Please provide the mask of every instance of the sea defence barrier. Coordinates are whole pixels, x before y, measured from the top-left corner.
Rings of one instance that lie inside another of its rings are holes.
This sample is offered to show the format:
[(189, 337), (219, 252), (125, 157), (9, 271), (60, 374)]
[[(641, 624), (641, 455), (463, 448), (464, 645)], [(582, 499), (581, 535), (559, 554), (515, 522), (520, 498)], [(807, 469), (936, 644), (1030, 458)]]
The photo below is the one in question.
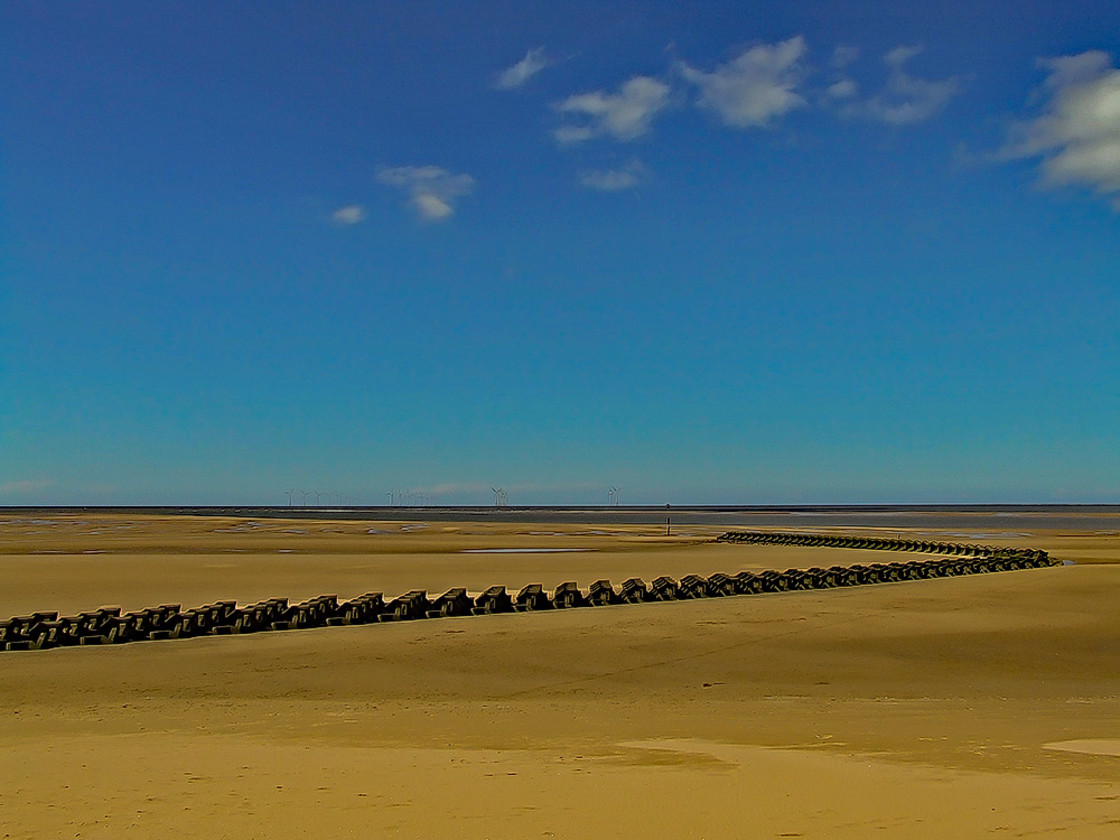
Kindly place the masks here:
[(1061, 565), (1044, 550), (885, 538), (790, 532), (730, 531), (716, 538), (716, 542), (735, 544), (786, 545), (920, 553), (921, 559), (821, 568), (745, 571), (736, 574), (686, 575), (679, 580), (664, 575), (648, 584), (636, 577), (624, 581), (617, 589), (606, 579), (595, 580), (585, 591), (572, 581), (560, 583), (550, 594), (541, 584), (527, 584), (514, 596), (503, 586), (493, 586), (474, 596), (458, 586), (434, 598), (417, 589), (387, 600), (381, 592), (370, 592), (341, 602), (336, 595), (323, 595), (292, 605), (287, 598), (273, 598), (243, 606), (230, 599), (188, 609), (170, 603), (127, 613), (117, 605), (66, 616), (56, 611), (44, 611), (0, 621), (0, 651), (23, 651), (240, 634), (403, 621), (736, 596), (909, 581)]

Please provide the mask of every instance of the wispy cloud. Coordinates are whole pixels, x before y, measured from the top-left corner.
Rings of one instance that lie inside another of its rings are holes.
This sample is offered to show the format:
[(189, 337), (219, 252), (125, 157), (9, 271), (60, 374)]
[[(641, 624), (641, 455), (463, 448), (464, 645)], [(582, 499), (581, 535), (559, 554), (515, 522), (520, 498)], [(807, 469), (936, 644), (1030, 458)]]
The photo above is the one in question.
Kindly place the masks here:
[(857, 60), (861, 52), (859, 48), (851, 45), (839, 45), (834, 48), (831, 63), (832, 67), (839, 69), (845, 68)]
[(400, 167), (381, 167), (375, 176), (380, 183), (400, 189), (408, 195), (410, 204), (422, 219), (428, 221), (438, 221), (447, 219), (454, 213), (456, 200), (473, 192), (476, 181), (470, 174), (454, 174), (437, 166), (404, 166)]
[(543, 47), (539, 47), (528, 51), (523, 59), (500, 73), (497, 78), (495, 85), (498, 89), (509, 90), (520, 88), (534, 76), (550, 64)]
[(631, 141), (647, 133), (655, 117), (670, 104), (670, 87), (662, 82), (647, 76), (635, 76), (624, 83), (616, 94), (598, 91), (574, 95), (554, 106), (560, 113), (582, 119), (579, 123), (563, 125), (554, 132), (555, 140), (565, 144), (577, 143), (605, 135), (621, 141)]
[(858, 84), (853, 80), (849, 78), (841, 78), (828, 86), (826, 89), (828, 96), (834, 99), (848, 99), (858, 94)]
[(920, 46), (899, 46), (887, 53), (883, 59), (890, 72), (883, 90), (863, 103), (853, 107), (853, 113), (861, 114), (890, 125), (906, 125), (925, 121), (938, 114), (960, 90), (961, 82), (958, 76), (937, 80), (922, 79), (909, 75), (905, 66), (911, 59), (923, 51)]
[(0, 483), (0, 495), (8, 496), (32, 493), (52, 487), (55, 483), (53, 480), (41, 479), (39, 480), (11, 480)]
[(834, 48), (830, 64), (832, 81), (825, 86), (825, 94), (829, 100), (850, 100), (859, 93), (859, 84), (847, 75), (847, 68), (859, 58), (861, 52), (859, 48), (851, 45), (839, 45)]
[(607, 482), (603, 481), (559, 483), (512, 482), (507, 479), (495, 479), (490, 482), (447, 482), (420, 489), (412, 488), (414, 494), (427, 497), (429, 503), (445, 503), (462, 502), (474, 504), (491, 504), (494, 499), (494, 488), (503, 489), (508, 499), (516, 503), (571, 503), (571, 499), (601, 499), (606, 493)]
[(1103, 51), (1089, 51), (1075, 55), (1040, 59), (1038, 65), (1050, 73), (1033, 98), (1042, 105), (1037, 116), (1014, 125), (1007, 142), (996, 156), (1001, 159), (1041, 158), (1041, 183), (1045, 186), (1079, 185), (1111, 199), (1114, 209), (1120, 212), (1120, 69), (1113, 68), (1111, 56)]
[(592, 128), (585, 126), (566, 125), (558, 128), (554, 131), (554, 137), (560, 143), (566, 145), (585, 141), (594, 137), (596, 133)]
[(618, 192), (634, 188), (645, 182), (648, 178), (648, 171), (642, 163), (635, 159), (627, 163), (624, 167), (613, 169), (599, 169), (581, 170), (578, 174), (578, 183), (585, 188), (603, 192)]
[(800, 35), (771, 45), (762, 44), (747, 49), (730, 62), (718, 66), (711, 72), (704, 72), (682, 62), (677, 67), (685, 80), (697, 87), (700, 93), (697, 103), (699, 107), (714, 112), (727, 125), (739, 128), (760, 128), (768, 126), (776, 119), (807, 103), (796, 90), (807, 73), (802, 60), (808, 50), (804, 38)]
[(365, 209), (360, 205), (353, 204), (340, 207), (333, 212), (331, 217), (333, 222), (339, 225), (348, 226), (357, 224), (365, 219)]

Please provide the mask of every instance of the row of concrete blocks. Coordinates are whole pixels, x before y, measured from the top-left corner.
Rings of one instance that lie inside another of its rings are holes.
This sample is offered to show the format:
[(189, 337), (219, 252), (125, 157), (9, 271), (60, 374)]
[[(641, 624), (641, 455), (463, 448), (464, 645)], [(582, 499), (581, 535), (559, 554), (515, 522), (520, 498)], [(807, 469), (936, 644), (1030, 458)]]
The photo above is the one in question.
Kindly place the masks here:
[(827, 588), (971, 574), (1055, 565), (1045, 553), (1020, 552), (1015, 558), (949, 557), (919, 561), (741, 573), (731, 576), (719, 572), (710, 576), (686, 575), (678, 581), (663, 575), (647, 586), (640, 578), (628, 579), (616, 590), (607, 579), (593, 582), (585, 593), (575, 582), (563, 582), (550, 594), (539, 584), (526, 585), (513, 597), (501, 586), (495, 586), (472, 598), (464, 588), (454, 588), (433, 599), (423, 590), (413, 590), (388, 601), (377, 591), (340, 603), (335, 595), (324, 595), (291, 606), (286, 599), (276, 598), (241, 607), (227, 600), (184, 611), (175, 603), (123, 614), (120, 607), (107, 607), (73, 616), (59, 616), (57, 612), (41, 612), (0, 622), (0, 642), (6, 651), (32, 650), (79, 645), (120, 643), (394, 621), (729, 596)]
[(965, 544), (931, 541), (921, 541), (896, 538), (752, 531), (729, 531), (718, 537), (716, 541), (740, 543), (786, 545), (902, 551), (954, 556), (979, 557), (993, 559), (1048, 561), (1048, 552), (1038, 549), (1022, 549), (974, 544)]

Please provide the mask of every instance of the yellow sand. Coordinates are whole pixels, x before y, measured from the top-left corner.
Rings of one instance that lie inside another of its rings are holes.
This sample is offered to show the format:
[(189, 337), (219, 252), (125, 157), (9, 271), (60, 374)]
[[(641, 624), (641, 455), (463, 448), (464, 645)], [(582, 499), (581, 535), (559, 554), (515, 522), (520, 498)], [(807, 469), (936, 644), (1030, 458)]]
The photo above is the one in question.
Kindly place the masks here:
[[(363, 838), (372, 837), (969, 838), (1010, 836), (1120, 837), (1120, 536), (1040, 532), (1006, 544), (1042, 547), (1079, 565), (824, 591), (275, 633), (0, 655), (0, 838)], [(655, 528), (435, 523), (402, 532), (400, 524), (84, 517), (43, 525), (0, 520), (0, 613), (86, 609), (112, 602), (130, 610), (172, 600), (190, 606), (221, 598), (305, 597), (444, 588), (610, 579), (906, 559), (890, 553), (710, 544), (702, 527), (666, 540)], [(584, 552), (545, 554), (462, 554), (463, 548), (580, 547)]]

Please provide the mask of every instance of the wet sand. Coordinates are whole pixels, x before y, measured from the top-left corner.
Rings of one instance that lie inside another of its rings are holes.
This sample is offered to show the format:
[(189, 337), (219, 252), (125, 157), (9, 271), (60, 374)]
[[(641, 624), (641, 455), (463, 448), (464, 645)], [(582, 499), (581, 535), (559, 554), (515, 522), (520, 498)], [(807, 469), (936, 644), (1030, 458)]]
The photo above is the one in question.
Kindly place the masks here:
[[(798, 837), (806, 838), (1048, 836), (1112, 839), (1120, 829), (1120, 536), (1088, 530), (1039, 530), (963, 541), (1043, 548), (1077, 565), (845, 589), (98, 647), (0, 654), (0, 837), (271, 837)], [(0, 614), (50, 608), (71, 611), (112, 603), (133, 609), (171, 600), (190, 606), (213, 600), (431, 589), (610, 579), (893, 560), (897, 555), (850, 550), (714, 544), (706, 541), (723, 528), (694, 524), (667, 538), (659, 526), (467, 522), (303, 521), (82, 515), (73, 517), (0, 517)], [(488, 553), (510, 548), (579, 548), (561, 553)]]

